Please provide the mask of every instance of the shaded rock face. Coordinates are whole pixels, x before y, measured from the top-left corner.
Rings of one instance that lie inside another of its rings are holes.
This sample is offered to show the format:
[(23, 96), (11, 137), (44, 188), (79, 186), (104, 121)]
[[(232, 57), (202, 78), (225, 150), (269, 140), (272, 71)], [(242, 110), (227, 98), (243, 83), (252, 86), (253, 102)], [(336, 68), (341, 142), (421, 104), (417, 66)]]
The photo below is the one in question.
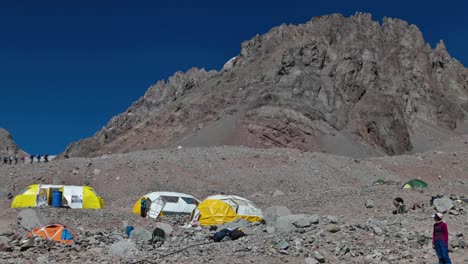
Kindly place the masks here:
[(3, 128), (0, 128), (0, 155), (1, 157), (13, 155), (20, 152), (20, 150), (18, 146), (13, 140), (11, 135), (8, 131)]
[[(348, 18), (338, 14), (315, 18), (303, 25), (282, 25), (261, 36), (257, 35), (252, 39), (243, 43), (240, 54), (228, 62), (220, 72), (192, 69), (185, 73), (178, 72), (167, 81), (161, 81), (149, 88), (146, 93), (125, 112), (111, 119), (107, 125), (92, 137), (71, 144), (64, 153), (73, 156), (93, 156), (111, 153), (172, 146), (188, 142), (204, 142), (204, 136), (213, 144), (242, 145), (252, 147), (288, 147), (311, 151), (321, 151), (327, 149), (326, 137), (344, 137), (350, 135), (347, 140), (376, 152), (390, 155), (408, 152), (413, 146), (409, 133), (414, 131), (413, 123), (420, 120), (435, 127), (449, 131), (456, 129), (465, 119), (465, 112), (468, 108), (468, 83), (467, 70), (456, 60), (449, 55), (442, 40), (434, 50), (426, 44), (418, 27), (397, 19), (385, 18), (381, 25), (368, 14), (358, 13)], [(230, 127), (224, 131), (218, 127)]]

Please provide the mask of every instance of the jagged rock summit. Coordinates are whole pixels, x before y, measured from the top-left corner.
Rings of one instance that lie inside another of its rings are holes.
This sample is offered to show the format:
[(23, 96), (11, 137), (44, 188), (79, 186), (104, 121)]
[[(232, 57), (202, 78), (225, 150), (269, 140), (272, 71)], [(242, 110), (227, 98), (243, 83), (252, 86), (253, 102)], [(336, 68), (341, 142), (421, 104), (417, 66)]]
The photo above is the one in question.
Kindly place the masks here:
[(92, 137), (71, 144), (64, 152), (70, 156), (95, 156), (110, 153), (174, 146), (240, 145), (259, 148), (280, 147), (296, 148), (308, 151), (322, 151), (348, 156), (392, 155), (427, 149), (431, 145), (463, 132), (468, 106), (468, 85), (467, 68), (449, 55), (442, 40), (433, 50), (424, 40), (419, 28), (399, 19), (385, 18), (381, 24), (373, 20), (370, 14), (357, 13), (347, 18), (339, 14), (317, 17), (303, 25), (282, 25), (261, 36), (257, 36), (243, 43), (240, 54), (227, 62), (220, 72), (194, 68), (185, 73), (178, 72), (166, 81), (161, 81), (150, 87), (143, 97), (130, 106), (126, 112), (112, 118), (109, 123)]
[(11, 135), (6, 129), (2, 128), (0, 128), (0, 157), (12, 156), (18, 153), (22, 152), (19, 147), (13, 140)]

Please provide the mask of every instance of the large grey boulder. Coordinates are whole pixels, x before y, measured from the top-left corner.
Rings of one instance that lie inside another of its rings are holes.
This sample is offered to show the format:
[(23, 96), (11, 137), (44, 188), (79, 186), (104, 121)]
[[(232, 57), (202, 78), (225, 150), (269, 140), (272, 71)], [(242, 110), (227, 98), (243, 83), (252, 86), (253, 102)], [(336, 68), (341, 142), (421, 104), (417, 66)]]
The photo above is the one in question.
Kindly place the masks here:
[(270, 224), (273, 228), (274, 232), (278, 232), (280, 233), (287, 234), (293, 232), (297, 229), (296, 226), (293, 225), (292, 222), (291, 218), (288, 216), (282, 216), (284, 217), (279, 217), (276, 221)]
[(152, 235), (152, 233), (146, 229), (141, 227), (136, 227), (135, 229), (131, 231), (130, 235), (130, 239), (137, 241), (147, 241), (151, 239)]
[(267, 224), (274, 222), (280, 217), (291, 215), (291, 214), (290, 210), (286, 207), (282, 206), (273, 206), (268, 208), (267, 208), (264, 213), (263, 216), (264, 219)]
[(318, 224), (319, 222), (319, 216), (314, 214), (314, 215), (303, 214), (299, 214), (297, 215), (293, 215), (291, 216), (292, 222), (292, 224), (298, 228), (302, 228), (309, 227), (313, 224)]
[(109, 250), (109, 255), (123, 258), (128, 257), (134, 256), (137, 251), (136, 246), (134, 242), (130, 240), (123, 240), (116, 243), (112, 244)]
[(155, 224), (155, 227), (162, 228), (160, 229), (164, 230), (166, 236), (171, 234), (174, 230), (172, 226), (171, 225), (166, 223), (159, 222)]
[(439, 198), (434, 200), (433, 204), (435, 208), (438, 212), (444, 213), (449, 211), (454, 205), (454, 203), (451, 199), (444, 197), (443, 198)]
[(319, 224), (319, 218), (317, 215), (299, 214), (296, 215), (291, 215), (281, 216), (277, 218), (274, 222), (270, 222), (268, 225), (274, 228), (274, 232), (285, 233), (289, 233), (293, 232), (298, 228), (304, 228), (309, 227), (314, 224)]
[(49, 220), (38, 211), (39, 210), (33, 209), (26, 209), (19, 212), (17, 217), (18, 223), (21, 226), (25, 229), (29, 231), (37, 227), (43, 226), (48, 224)]

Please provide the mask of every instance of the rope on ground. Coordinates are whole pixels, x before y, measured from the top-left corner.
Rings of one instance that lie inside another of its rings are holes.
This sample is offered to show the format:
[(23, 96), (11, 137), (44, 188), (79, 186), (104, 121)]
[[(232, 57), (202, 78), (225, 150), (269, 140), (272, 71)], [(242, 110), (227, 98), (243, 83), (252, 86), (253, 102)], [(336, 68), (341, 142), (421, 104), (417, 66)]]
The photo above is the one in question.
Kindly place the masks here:
[(204, 245), (214, 243), (213, 241), (208, 241), (210, 242), (206, 242), (190, 245), (186, 247), (172, 252), (164, 255), (159, 256), (162, 258), (166, 258), (165, 257), (178, 253), (179, 253), (187, 249), (192, 247)]

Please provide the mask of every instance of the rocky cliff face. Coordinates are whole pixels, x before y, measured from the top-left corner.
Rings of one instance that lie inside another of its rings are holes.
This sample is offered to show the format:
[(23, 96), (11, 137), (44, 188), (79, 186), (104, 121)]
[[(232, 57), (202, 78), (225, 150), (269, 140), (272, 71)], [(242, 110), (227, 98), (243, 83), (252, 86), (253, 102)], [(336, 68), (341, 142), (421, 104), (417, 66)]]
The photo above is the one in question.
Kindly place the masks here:
[(0, 157), (2, 158), (7, 156), (11, 156), (21, 152), (20, 148), (18, 146), (13, 140), (11, 135), (8, 131), (3, 128), (0, 128)]
[(282, 25), (261, 36), (257, 35), (252, 39), (243, 43), (240, 54), (228, 62), (220, 72), (192, 69), (185, 73), (178, 72), (167, 81), (161, 81), (149, 88), (146, 93), (125, 112), (111, 119), (109, 123), (92, 137), (70, 144), (65, 153), (71, 156), (91, 156), (149, 148), (156, 148), (182, 144), (187, 146), (218, 144), (243, 145), (254, 147), (291, 147), (311, 151), (324, 151), (348, 155), (401, 154), (412, 150), (415, 144), (427, 144), (419, 140), (426, 131), (438, 131), (443, 135), (453, 135), (458, 127), (463, 124), (468, 108), (468, 84), (467, 69), (455, 59), (449, 55), (442, 40), (433, 50), (424, 40), (421, 32), (416, 26), (397, 19), (385, 18), (382, 24), (373, 20), (369, 14), (358, 13), (348, 19), (339, 14), (318, 17), (303, 25)]

